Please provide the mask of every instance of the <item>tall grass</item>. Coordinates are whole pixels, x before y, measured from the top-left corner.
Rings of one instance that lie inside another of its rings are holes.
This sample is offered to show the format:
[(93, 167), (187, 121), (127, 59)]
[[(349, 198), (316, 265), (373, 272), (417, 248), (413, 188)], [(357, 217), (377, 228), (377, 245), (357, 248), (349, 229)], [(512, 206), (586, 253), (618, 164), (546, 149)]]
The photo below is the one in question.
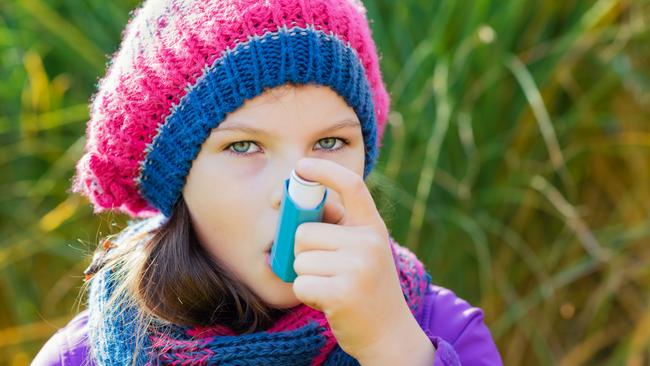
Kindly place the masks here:
[[(554, 1), (508, 1), (366, 0), (366, 4), (393, 104), (379, 164), (368, 180), (393, 237), (419, 254), (437, 282), (484, 309), (486, 318), (507, 365), (640, 365), (650, 363), (650, 65), (650, 2), (642, 0)], [(119, 41), (119, 35), (137, 1), (13, 0), (0, 2), (0, 306), (0, 364), (26, 365), (45, 340), (74, 315), (87, 255), (101, 236), (121, 229), (127, 218), (110, 214), (94, 217), (86, 200), (66, 193), (76, 160), (81, 156), (88, 99)]]

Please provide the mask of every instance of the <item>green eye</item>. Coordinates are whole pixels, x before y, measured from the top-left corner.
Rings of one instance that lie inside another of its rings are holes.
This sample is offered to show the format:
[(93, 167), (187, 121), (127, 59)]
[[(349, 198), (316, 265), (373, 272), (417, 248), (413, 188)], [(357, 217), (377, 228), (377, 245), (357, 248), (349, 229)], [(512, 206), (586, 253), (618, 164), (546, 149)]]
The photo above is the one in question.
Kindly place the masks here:
[(231, 144), (226, 148), (227, 152), (236, 156), (246, 156), (255, 154), (258, 151), (250, 151), (251, 146), (256, 146), (255, 141), (238, 141)]
[[(336, 137), (329, 137), (319, 140), (317, 144), (322, 148), (319, 150), (323, 150), (326, 152), (335, 152), (342, 149), (348, 145), (349, 141), (345, 139)], [(341, 143), (337, 145), (337, 142)]]
[[(250, 151), (251, 146), (257, 146), (256, 142), (252, 141), (236, 141), (238, 142), (231, 143), (226, 149), (227, 152), (236, 156), (248, 156), (263, 151), (258, 148), (258, 151)], [(316, 144), (320, 147), (316, 150), (322, 150), (329, 153), (338, 151), (342, 149), (348, 145), (349, 141), (342, 138), (332, 137), (325, 138), (321, 139)], [(338, 141), (340, 144), (336, 145)]]
[(330, 149), (335, 146), (336, 142), (337, 139), (335, 138), (329, 137), (331, 138), (325, 138), (320, 140), (319, 142), (320, 146), (326, 149)]
[(234, 143), (230, 146), (232, 146), (236, 153), (245, 153), (248, 149), (250, 146), (250, 141), (241, 141), (239, 142)]

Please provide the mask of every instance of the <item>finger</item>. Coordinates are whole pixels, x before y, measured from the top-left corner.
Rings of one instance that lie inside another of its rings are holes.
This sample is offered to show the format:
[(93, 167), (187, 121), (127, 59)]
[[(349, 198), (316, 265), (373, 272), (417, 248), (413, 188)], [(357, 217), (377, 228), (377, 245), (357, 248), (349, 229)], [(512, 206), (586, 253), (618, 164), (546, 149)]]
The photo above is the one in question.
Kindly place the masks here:
[(294, 255), (296, 256), (302, 252), (313, 250), (327, 250), (331, 251), (340, 249), (351, 241), (358, 237), (358, 227), (346, 226), (321, 222), (305, 222), (298, 226), (294, 235)]
[(330, 287), (330, 277), (326, 277), (310, 275), (300, 275), (293, 281), (293, 290), (297, 299), (306, 305), (317, 310), (322, 311)]
[(313, 181), (317, 181), (334, 190), (340, 195), (346, 214), (345, 221), (341, 224), (346, 225), (360, 225), (376, 223), (378, 219), (378, 214), (374, 201), (361, 176), (355, 172), (339, 164), (327, 159), (303, 158), (296, 164), (296, 171), (302, 178)]
[(336, 224), (340, 224), (344, 221), (345, 211), (343, 205), (336, 201), (337, 200), (333, 197), (335, 192), (331, 190), (329, 193), (323, 209), (323, 215), (322, 222), (327, 223)]
[(345, 259), (341, 257), (341, 252), (331, 251), (312, 250), (303, 252), (296, 256), (293, 265), (295, 272), (299, 275), (308, 275), (323, 276), (327, 277), (336, 275), (342, 273)]

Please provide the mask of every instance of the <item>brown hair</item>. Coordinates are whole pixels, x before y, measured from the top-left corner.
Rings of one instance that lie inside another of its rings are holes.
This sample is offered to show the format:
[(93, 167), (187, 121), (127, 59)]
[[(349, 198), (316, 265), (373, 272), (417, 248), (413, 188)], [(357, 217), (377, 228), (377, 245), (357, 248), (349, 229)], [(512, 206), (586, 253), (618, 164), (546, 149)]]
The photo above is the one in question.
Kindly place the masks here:
[(140, 271), (139, 294), (143, 304), (148, 310), (160, 317), (175, 324), (192, 325), (208, 325), (216, 323), (227, 326), (237, 332), (251, 332), (268, 327), (281, 310), (270, 307), (246, 285), (239, 280), (204, 249), (198, 240), (192, 225), (188, 209), (183, 198), (180, 198), (170, 219), (145, 246), (148, 257)]
[[(187, 326), (220, 324), (228, 327), (239, 334), (258, 331), (268, 328), (278, 316), (287, 311), (271, 307), (266, 303), (215, 258), (208, 253), (197, 239), (185, 201), (181, 196), (174, 207), (173, 212), (168, 220), (152, 231), (152, 235), (144, 241), (140, 240), (146, 233), (132, 237), (119, 245), (119, 249), (114, 251), (104, 266), (119, 264), (122, 283), (112, 298), (116, 299), (121, 295), (126, 295), (140, 310), (145, 320), (142, 324), (149, 324), (163, 322)], [(113, 303), (118, 306), (127, 304)], [(104, 251), (100, 246), (97, 251)]]

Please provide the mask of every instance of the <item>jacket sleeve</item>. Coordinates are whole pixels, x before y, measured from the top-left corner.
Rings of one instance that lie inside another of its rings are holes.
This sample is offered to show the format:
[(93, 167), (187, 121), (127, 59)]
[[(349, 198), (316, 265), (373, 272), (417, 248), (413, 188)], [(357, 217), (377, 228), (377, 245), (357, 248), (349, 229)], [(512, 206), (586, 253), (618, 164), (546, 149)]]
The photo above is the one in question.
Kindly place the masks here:
[(64, 327), (58, 330), (43, 346), (32, 362), (30, 366), (78, 366), (82, 365), (87, 366), (92, 365), (88, 358), (87, 318), (87, 311), (82, 311)]
[(434, 344), (436, 351), (434, 366), (452, 366), (461, 365), (465, 366), (502, 365), (502, 360), (489, 330), (483, 321), (483, 311), (479, 308), (473, 307), (464, 300), (456, 296), (452, 291), (431, 284), (416, 318), (424, 331)]

